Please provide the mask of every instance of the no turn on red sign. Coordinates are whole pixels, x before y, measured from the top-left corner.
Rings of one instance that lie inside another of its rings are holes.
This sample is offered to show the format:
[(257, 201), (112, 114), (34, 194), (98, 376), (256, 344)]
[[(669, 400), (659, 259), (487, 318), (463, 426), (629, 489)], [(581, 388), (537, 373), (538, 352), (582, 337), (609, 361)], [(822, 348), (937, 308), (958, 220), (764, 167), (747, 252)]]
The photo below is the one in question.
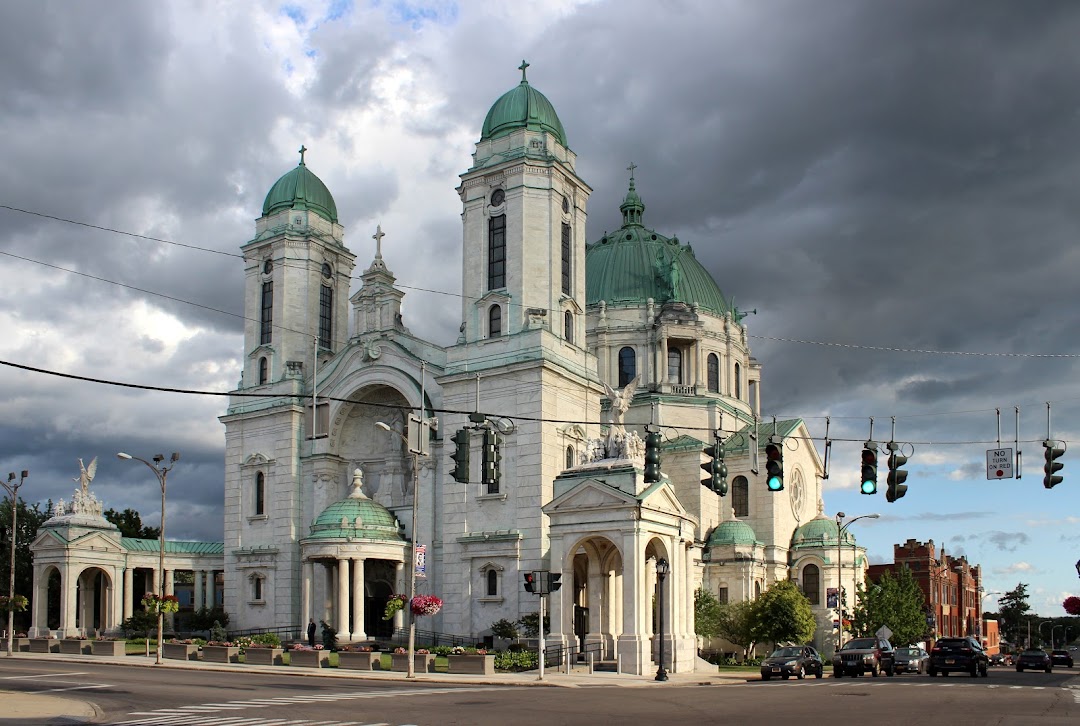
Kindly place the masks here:
[(1013, 448), (999, 448), (995, 449), (987, 450), (987, 479), (990, 480), (1013, 478)]

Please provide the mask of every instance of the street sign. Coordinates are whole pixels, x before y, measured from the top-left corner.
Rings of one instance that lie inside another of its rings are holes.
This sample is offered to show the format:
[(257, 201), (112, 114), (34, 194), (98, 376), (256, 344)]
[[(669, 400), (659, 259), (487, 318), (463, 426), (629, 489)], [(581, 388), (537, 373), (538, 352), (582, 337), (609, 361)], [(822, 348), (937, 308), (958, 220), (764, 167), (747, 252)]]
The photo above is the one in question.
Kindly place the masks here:
[(888, 627), (884, 625), (876, 631), (875, 635), (879, 638), (885, 640), (889, 640), (893, 633)]
[(838, 588), (827, 588), (827, 603), (826, 607), (834, 609), (838, 607)]
[(833, 622), (833, 629), (838, 630), (840, 625), (840, 621), (834, 619)]
[(418, 579), (426, 579), (426, 545), (416, 545), (415, 568), (415, 574)]
[(987, 450), (987, 479), (990, 480), (1013, 478), (1013, 448), (1000, 448)]

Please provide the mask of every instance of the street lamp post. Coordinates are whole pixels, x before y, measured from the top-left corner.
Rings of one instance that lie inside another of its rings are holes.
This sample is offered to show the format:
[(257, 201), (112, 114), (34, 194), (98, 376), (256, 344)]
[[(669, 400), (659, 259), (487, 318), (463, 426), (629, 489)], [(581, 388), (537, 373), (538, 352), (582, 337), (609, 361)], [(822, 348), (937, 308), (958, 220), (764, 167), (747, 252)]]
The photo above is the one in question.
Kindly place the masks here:
[(18, 498), (17, 494), (25, 479), (29, 474), (28, 470), (22, 470), (19, 481), (15, 484), (15, 473), (11, 472), (6, 482), (0, 481), (11, 496), (11, 511), (12, 523), (10, 543), (10, 557), (9, 592), (7, 638), (7, 656), (11, 657), (13, 653), (13, 635), (16, 561), (17, 526), (17, 508)]
[(163, 638), (163, 615), (165, 588), (164, 565), (165, 541), (165, 520), (166, 486), (167, 474), (173, 467), (180, 457), (179, 452), (173, 452), (168, 466), (163, 465), (164, 457), (161, 453), (152, 457), (153, 464), (144, 459), (120, 452), (117, 457), (124, 460), (133, 460), (141, 462), (153, 471), (159, 482), (161, 493), (161, 511), (159, 537), (158, 597), (157, 618), (157, 631), (156, 664), (162, 664)]
[[(839, 615), (837, 642), (837, 651), (843, 644), (843, 620), (844, 613), (842, 575), (842, 540), (844, 532), (857, 521), (863, 519), (878, 519), (880, 515), (876, 513), (857, 516), (844, 523), (846, 516), (845, 512), (838, 512), (835, 518), (838, 530), (837, 535), (837, 607)], [(853, 544), (853, 581), (854, 579), (854, 560), (856, 549)]]
[(659, 652), (659, 666), (655, 677), (655, 681), (668, 681), (668, 676), (664, 666), (664, 651), (665, 641), (664, 618), (665, 591), (664, 586), (665, 580), (670, 571), (669, 562), (664, 558), (659, 558), (656, 563), (656, 570), (659, 586), (658, 598)]
[[(374, 424), (379, 428), (399, 436), (405, 443), (411, 454), (412, 462), (413, 495), (412, 508), (412, 544), (411, 551), (409, 599), (408, 614), (409, 620), (408, 643), (408, 661), (406, 679), (415, 679), (414, 653), (415, 655), (416, 617), (412, 610), (412, 603), (416, 596), (416, 566), (418, 534), (418, 483), (419, 453), (412, 451), (408, 437), (392, 428), (381, 420)], [(425, 426), (422, 431), (427, 431)]]
[(1058, 627), (1065, 628), (1067, 627), (1063, 624), (1055, 624), (1051, 629), (1051, 650), (1055, 650), (1056, 641), (1054, 633)]
[(985, 592), (980, 586), (979, 610), (977, 624), (977, 634), (980, 639), (980, 644), (982, 637), (984, 608), (983, 607), (983, 601), (987, 596), (998, 595), (1005, 594), (999, 591), (993, 591)]
[[(1042, 621), (1039, 626), (1039, 634), (1041, 640), (1042, 627), (1047, 624), (1053, 625), (1053, 621)], [(1053, 627), (1052, 629), (1051, 634), (1053, 638)], [(1030, 641), (1027, 646), (1031, 647)]]

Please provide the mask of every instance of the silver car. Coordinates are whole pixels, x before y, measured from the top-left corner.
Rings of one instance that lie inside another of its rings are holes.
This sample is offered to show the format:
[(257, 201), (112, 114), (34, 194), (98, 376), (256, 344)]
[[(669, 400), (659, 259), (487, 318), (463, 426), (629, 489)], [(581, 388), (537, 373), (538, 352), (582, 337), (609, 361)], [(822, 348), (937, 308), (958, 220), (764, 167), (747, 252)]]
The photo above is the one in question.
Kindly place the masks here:
[(912, 673), (921, 674), (926, 671), (929, 655), (926, 651), (919, 647), (914, 646), (895, 649), (894, 667), (896, 673)]

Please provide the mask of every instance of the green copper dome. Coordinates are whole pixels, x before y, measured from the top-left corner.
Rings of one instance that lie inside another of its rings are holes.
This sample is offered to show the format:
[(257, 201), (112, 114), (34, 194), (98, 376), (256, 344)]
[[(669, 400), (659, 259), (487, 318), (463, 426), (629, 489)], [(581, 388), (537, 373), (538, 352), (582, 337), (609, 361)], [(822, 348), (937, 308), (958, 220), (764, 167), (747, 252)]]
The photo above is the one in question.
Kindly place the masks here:
[(606, 233), (601, 240), (588, 246), (586, 250), (586, 296), (588, 306), (604, 301), (610, 306), (644, 305), (650, 297), (658, 304), (673, 301), (699, 304), (702, 309), (721, 316), (730, 311), (730, 305), (708, 271), (697, 260), (690, 246), (680, 244), (677, 238), (667, 238), (643, 226), (642, 218), (645, 207), (631, 178), (629, 191), (620, 207), (623, 217), (623, 227), (612, 233)]
[(358, 474), (354, 479), (353, 489), (348, 498), (329, 505), (313, 522), (308, 539), (362, 539), (400, 542), (404, 541), (400, 527), (394, 515), (383, 506), (365, 496), (360, 490)]
[(539, 131), (546, 131), (554, 134), (561, 144), (568, 146), (564, 129), (550, 101), (540, 92), (528, 84), (524, 73), (529, 64), (522, 62), (522, 79), (519, 85), (501, 96), (493, 105), (486, 116), (482, 129), (481, 140), (492, 139), (507, 135), (516, 129), (523, 128)]
[(299, 165), (278, 179), (269, 191), (265, 199), (262, 212), (263, 216), (269, 215), (284, 209), (294, 209), (311, 210), (335, 224), (338, 220), (336, 204), (326, 185), (304, 165), (303, 154), (307, 149), (301, 148), (301, 159)]
[(708, 540), (708, 546), (737, 545), (749, 545), (760, 544), (752, 527), (747, 523), (737, 520), (721, 522), (713, 531)]
[[(792, 537), (792, 547), (796, 549), (803, 548), (837, 547), (838, 527), (834, 520), (823, 515), (819, 516), (796, 529)], [(856, 542), (850, 531), (845, 531), (843, 537), (843, 546), (855, 546)]]

